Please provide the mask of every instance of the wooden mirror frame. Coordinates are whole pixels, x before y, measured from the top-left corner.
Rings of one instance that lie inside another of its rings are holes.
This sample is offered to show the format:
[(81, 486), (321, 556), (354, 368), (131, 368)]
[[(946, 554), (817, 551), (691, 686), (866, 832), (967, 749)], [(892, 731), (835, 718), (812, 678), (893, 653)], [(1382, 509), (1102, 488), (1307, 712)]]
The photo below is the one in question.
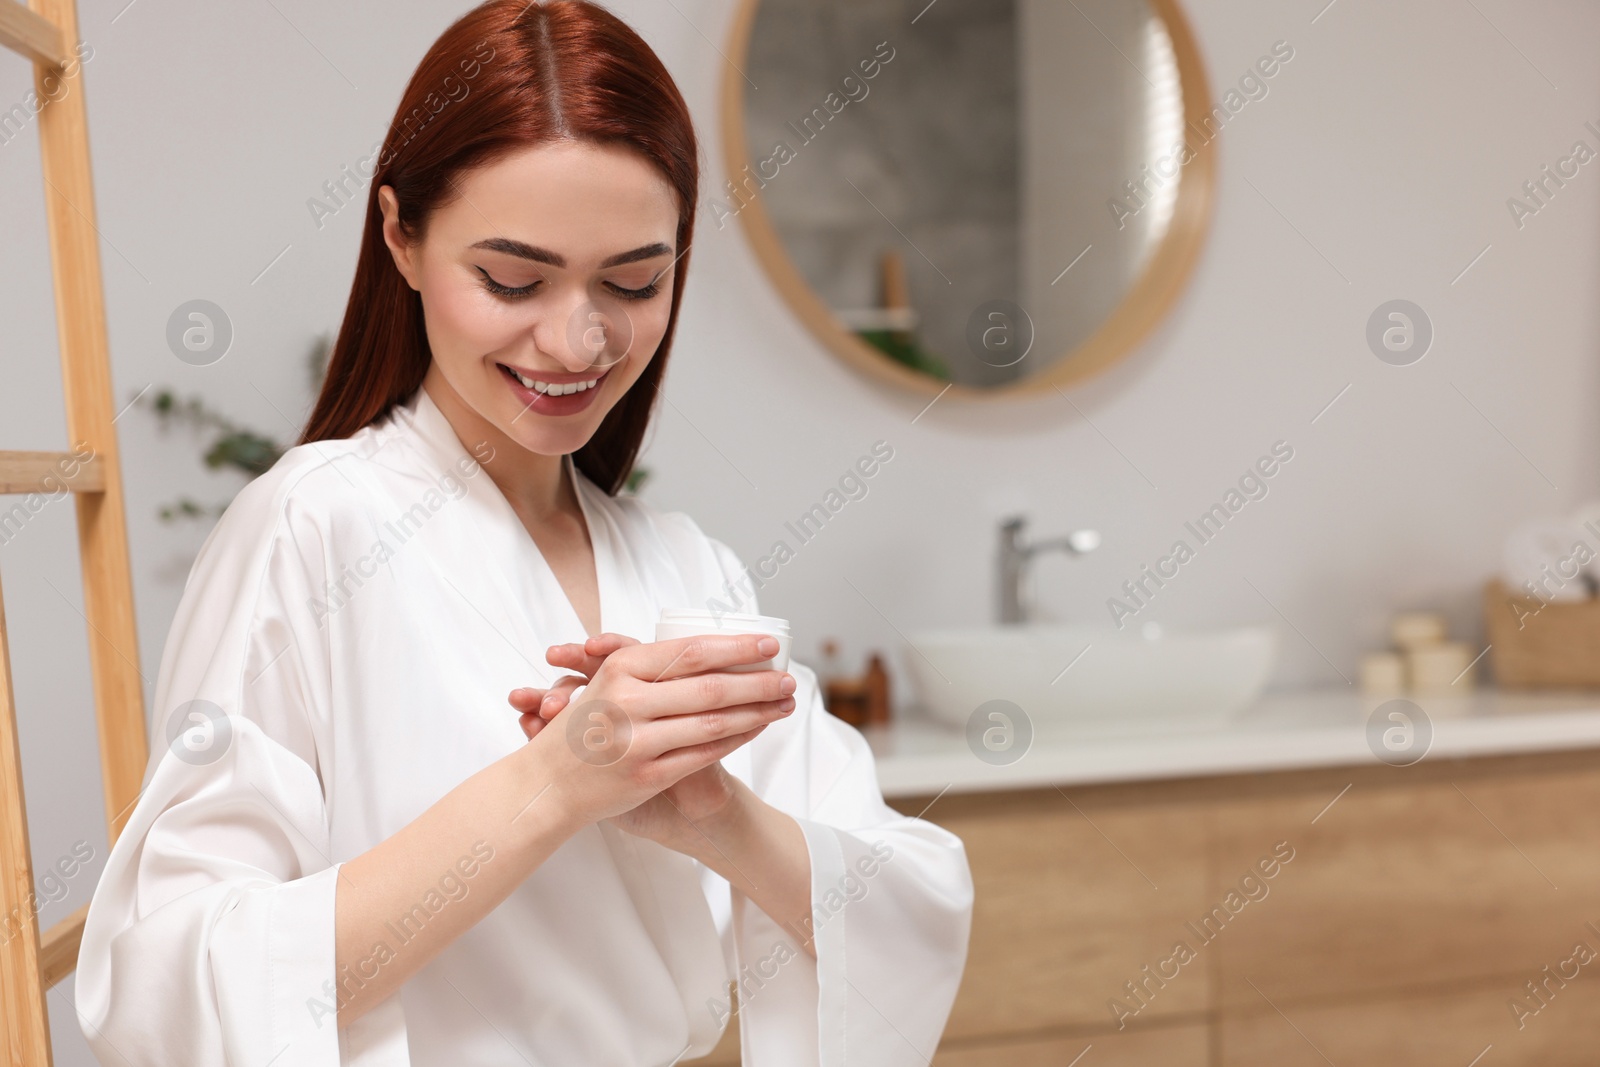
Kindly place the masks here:
[[(787, 303), (816, 338), (851, 365), (877, 380), (924, 395), (944, 394), (973, 399), (1005, 399), (1079, 383), (1103, 371), (1134, 350), (1170, 308), (1188, 280), (1209, 227), (1214, 195), (1215, 171), (1214, 135), (1180, 168), (1176, 200), (1170, 224), (1127, 293), (1095, 331), (1045, 373), (1007, 385), (983, 388), (942, 381), (899, 363), (846, 327), (818, 296), (790, 258), (758, 192), (737, 213), (757, 257)], [(760, 0), (741, 0), (732, 26), (722, 85), (722, 136), (726, 174), (730, 182), (750, 164), (745, 135), (744, 82), (740, 64), (745, 63)], [(1194, 36), (1177, 0), (1148, 0), (1154, 13), (1165, 22), (1178, 64), (1186, 131), (1202, 130), (1214, 107), (1203, 63)]]

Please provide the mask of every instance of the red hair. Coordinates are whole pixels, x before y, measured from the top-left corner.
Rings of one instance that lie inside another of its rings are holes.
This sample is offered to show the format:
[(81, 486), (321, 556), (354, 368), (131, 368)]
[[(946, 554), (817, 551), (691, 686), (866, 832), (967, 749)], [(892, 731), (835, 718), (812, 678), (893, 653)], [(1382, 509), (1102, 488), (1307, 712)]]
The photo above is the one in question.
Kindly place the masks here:
[(653, 163), (676, 191), (680, 211), (670, 317), (660, 345), (638, 379), (574, 456), (575, 465), (610, 495), (626, 484), (650, 419), (676, 325), (689, 258), (699, 181), (698, 146), (688, 109), (661, 60), (621, 19), (588, 0), (488, 0), (453, 23), (427, 51), (405, 90), (372, 175), (364, 229), (351, 293), (320, 394), (299, 443), (349, 436), (379, 419), (419, 389), (431, 360), (420, 295), (403, 279), (383, 239), (378, 189), (389, 184), (397, 194), (400, 225), (408, 240), (422, 240), (430, 213), (454, 199), (454, 181), (464, 172), (521, 150), (564, 138), (634, 148)]

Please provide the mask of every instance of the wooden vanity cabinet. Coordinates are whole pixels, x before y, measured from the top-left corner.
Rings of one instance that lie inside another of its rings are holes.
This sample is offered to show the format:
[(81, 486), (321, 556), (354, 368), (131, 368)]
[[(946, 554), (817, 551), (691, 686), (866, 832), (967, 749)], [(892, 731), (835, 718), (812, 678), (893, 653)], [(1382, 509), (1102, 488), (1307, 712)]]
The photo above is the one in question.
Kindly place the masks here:
[[(1064, 1067), (1092, 1046), (1081, 1067), (1161, 1064), (1165, 1067), (1326, 1067), (1331, 1064), (1466, 1067), (1481, 1055), (1481, 1067), (1591, 1065), (1600, 1058), (1600, 917), (1600, 751), (1582, 751), (1383, 766), (1011, 792), (898, 798), (892, 806), (945, 826), (963, 838), (975, 877), (976, 899), (969, 961), (934, 1067)], [(737, 1034), (731, 1032), (708, 1064), (737, 1064)]]

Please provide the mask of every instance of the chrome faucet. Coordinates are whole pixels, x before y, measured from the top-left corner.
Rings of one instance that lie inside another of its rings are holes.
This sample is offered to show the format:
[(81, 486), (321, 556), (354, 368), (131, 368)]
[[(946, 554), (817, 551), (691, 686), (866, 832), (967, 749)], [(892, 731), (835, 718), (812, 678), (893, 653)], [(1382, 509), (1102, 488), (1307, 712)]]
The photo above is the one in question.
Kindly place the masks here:
[(1008, 626), (1026, 622), (1021, 597), (1021, 589), (1028, 564), (1037, 553), (1052, 550), (1061, 550), (1073, 555), (1083, 555), (1098, 547), (1102, 538), (1096, 530), (1082, 529), (1061, 537), (1023, 544), (1022, 533), (1026, 520), (1020, 516), (1012, 516), (1001, 523), (998, 568), (999, 622)]

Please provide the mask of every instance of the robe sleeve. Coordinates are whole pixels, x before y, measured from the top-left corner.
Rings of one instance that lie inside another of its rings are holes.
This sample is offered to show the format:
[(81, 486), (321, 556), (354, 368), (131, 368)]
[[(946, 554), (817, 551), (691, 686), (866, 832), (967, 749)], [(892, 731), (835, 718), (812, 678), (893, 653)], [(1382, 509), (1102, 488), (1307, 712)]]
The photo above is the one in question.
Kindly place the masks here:
[[(957, 836), (929, 821), (896, 813), (882, 798), (871, 749), (860, 732), (825, 710), (814, 670), (791, 659), (789, 670), (797, 680), (796, 710), (750, 743), (752, 788), (766, 801), (798, 820), (810, 856), (812, 913), (807, 934), (815, 938), (816, 960), (803, 951), (794, 936), (740, 892), (732, 894), (743, 1067), (925, 1067), (931, 1061), (956, 994), (966, 959), (973, 903), (973, 884), (963, 844)], [(726, 582), (748, 591), (738, 611), (759, 613), (744, 566), (725, 544), (712, 540)]]
[[(113, 848), (91, 901), (76, 973), (77, 1017), (91, 1047), (104, 1065), (160, 1067), (176, 1064), (285, 1064), (330, 1067), (342, 1063), (335, 1002), (334, 903), (341, 864), (332, 862), (327, 807), (318, 763), (329, 710), (329, 625), (318, 591), (325, 591), (325, 541), (313, 520), (296, 517), (283, 485), (295, 465), (287, 463), (246, 487), (207, 538), (193, 567), (164, 649), (151, 716), (151, 756), (138, 802)], [(364, 1041), (395, 1027), (396, 1015), (377, 1011), (356, 1021)]]

